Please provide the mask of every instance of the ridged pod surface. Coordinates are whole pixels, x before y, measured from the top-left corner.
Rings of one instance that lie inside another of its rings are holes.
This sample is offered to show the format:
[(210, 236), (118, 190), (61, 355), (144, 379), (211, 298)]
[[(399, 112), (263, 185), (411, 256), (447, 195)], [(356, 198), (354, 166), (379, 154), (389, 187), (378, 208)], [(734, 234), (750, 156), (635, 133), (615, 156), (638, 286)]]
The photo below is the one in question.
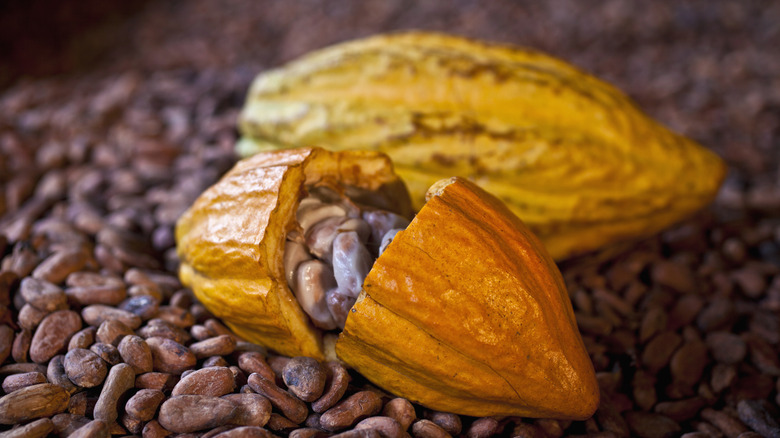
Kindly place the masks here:
[(555, 259), (562, 259), (622, 240), (650, 235), (674, 223), (710, 202), (724, 177), (725, 166), (717, 156), (689, 139), (673, 133), (644, 114), (629, 98), (612, 86), (564, 62), (541, 53), (513, 47), (493, 45), (436, 33), (411, 32), (383, 35), (347, 42), (316, 51), (277, 69), (264, 72), (255, 79), (240, 118), (242, 138), (238, 145), (239, 154), (250, 155), (259, 151), (315, 144), (334, 150), (371, 149), (388, 153), (409, 189), (416, 209), (422, 206), (427, 188), (439, 179), (455, 176), (466, 177), (505, 202), (540, 238)]
[[(438, 181), (429, 191), (429, 199), (404, 231), (399, 231), (374, 263), (341, 333), (334, 332), (336, 356), (384, 389), (434, 409), (476, 416), (499, 415), (584, 419), (594, 413), (600, 397), (593, 367), (583, 344), (561, 274), (539, 240), (500, 200), (461, 177)], [(289, 356), (330, 357), (322, 343), (323, 332), (313, 327), (286, 283), (283, 263), (285, 238), (291, 231), (300, 229), (295, 213), (308, 186), (325, 181), (332, 187), (358, 187), (373, 192), (366, 197), (403, 215), (410, 213), (411, 203), (387, 156), (373, 152), (336, 152), (307, 148), (262, 153), (242, 161), (203, 194), (179, 220), (176, 231), (181, 279), (208, 309), (245, 338)]]
[(564, 419), (584, 419), (590, 417), (599, 405), (599, 391), (593, 367), (579, 334), (574, 314), (561, 274), (537, 237), (499, 200), (465, 179), (452, 178), (436, 182), (429, 192), (429, 199), (406, 230), (400, 232), (377, 260), (364, 282), (363, 289), (336, 344), (336, 352), (342, 360), (385, 389), (438, 410), (475, 416), (510, 415)]

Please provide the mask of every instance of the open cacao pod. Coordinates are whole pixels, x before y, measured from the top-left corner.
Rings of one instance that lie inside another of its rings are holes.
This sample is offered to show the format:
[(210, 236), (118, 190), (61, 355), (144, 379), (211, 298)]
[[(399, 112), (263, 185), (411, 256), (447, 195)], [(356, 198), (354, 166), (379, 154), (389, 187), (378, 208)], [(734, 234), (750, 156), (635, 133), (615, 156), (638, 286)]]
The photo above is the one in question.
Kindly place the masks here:
[(336, 45), (309, 54), (282, 67), (264, 72), (255, 79), (240, 118), (241, 139), (237, 149), (244, 157), (260, 151), (317, 144), (332, 150), (371, 149), (388, 153), (410, 190), (415, 208), (423, 206), (425, 192), (434, 181), (454, 175), (464, 176), (499, 198), (537, 234), (553, 257), (558, 260), (624, 240), (651, 235), (701, 208), (713, 198), (724, 176), (725, 166), (717, 156), (690, 140), (670, 131), (641, 112), (633, 102), (616, 88), (558, 59), (531, 50), (487, 44), (435, 33), (412, 32), (377, 36)]
[[(515, 415), (580, 420), (591, 416), (598, 404), (599, 392), (594, 371), (579, 334), (566, 289), (556, 265), (537, 238), (501, 201), (465, 179), (453, 178), (436, 182), (428, 193), (428, 200), (410, 223), (410, 199), (386, 155), (374, 152), (330, 152), (315, 147), (262, 153), (241, 161), (198, 199), (177, 223), (177, 249), (181, 260), (180, 277), (206, 307), (241, 336), (286, 355), (333, 359), (334, 355), (384, 389), (434, 409), (468, 415)], [(357, 239), (360, 227), (347, 225), (364, 219), (371, 228), (360, 241), (373, 255), (357, 284), (342, 271), (346, 259), (352, 268), (363, 261), (342, 258), (358, 244), (343, 243), (349, 235)], [(376, 216), (392, 217), (406, 228), (374, 233)], [(331, 296), (353, 297), (333, 313)], [(312, 253), (297, 259), (292, 255), (299, 244)], [(315, 250), (323, 240), (331, 246), (331, 252)], [(331, 237), (312, 237), (330, 229)], [(332, 278), (312, 285), (312, 278)], [(330, 265), (331, 274), (317, 270)], [(321, 225), (335, 220), (336, 228)], [(344, 291), (357, 286), (354, 296)]]

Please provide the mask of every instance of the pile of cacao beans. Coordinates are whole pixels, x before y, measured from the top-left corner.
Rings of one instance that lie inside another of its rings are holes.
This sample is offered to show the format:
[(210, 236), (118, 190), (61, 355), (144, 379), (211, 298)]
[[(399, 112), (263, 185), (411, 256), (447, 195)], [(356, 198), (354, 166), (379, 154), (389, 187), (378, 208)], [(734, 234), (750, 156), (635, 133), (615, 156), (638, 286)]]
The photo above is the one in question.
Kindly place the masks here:
[[(780, 186), (777, 182), (780, 95), (776, 93), (780, 64), (779, 8), (770, 2), (605, 2), (594, 8), (574, 1), (421, 3), (346, 1), (335, 5), (235, 0), (226, 5), (203, 1), (151, 4), (133, 17), (122, 44), (92, 69), (67, 76), (19, 80), (0, 94), (0, 436), (280, 436), (551, 437), (574, 436), (613, 437), (751, 437), (780, 435)], [(430, 410), (377, 389), (358, 374), (338, 364), (283, 357), (240, 339), (209, 313), (178, 280), (173, 227), (181, 212), (235, 162), (236, 119), (251, 80), (260, 69), (336, 40), (404, 27), (451, 31), (546, 49), (616, 83), (662, 120), (722, 154), (733, 168), (713, 207), (654, 238), (560, 263), (581, 332), (601, 387), (601, 404), (593, 418), (579, 422), (511, 417), (474, 418)]]

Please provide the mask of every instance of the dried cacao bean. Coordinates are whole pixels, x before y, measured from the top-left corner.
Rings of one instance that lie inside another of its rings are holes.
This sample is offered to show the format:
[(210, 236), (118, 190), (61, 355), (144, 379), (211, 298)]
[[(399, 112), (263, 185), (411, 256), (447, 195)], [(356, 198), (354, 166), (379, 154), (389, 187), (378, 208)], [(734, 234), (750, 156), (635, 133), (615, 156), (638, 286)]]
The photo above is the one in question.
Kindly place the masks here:
[(311, 402), (317, 400), (322, 395), (325, 385), (327, 377), (327, 371), (319, 361), (309, 357), (293, 357), (285, 366), (282, 373), (284, 382), (288, 388), (288, 390), (300, 399), (306, 402)]
[(81, 329), (82, 323), (81, 317), (77, 313), (70, 310), (60, 310), (50, 314), (43, 319), (34, 334), (30, 347), (30, 359), (38, 363), (44, 363), (60, 352), (65, 350), (71, 336)]
[(370, 391), (360, 391), (340, 402), (333, 407), (324, 412), (320, 418), (320, 422), (323, 428), (330, 431), (334, 431), (347, 428), (355, 424), (359, 421), (365, 418), (376, 414), (380, 412), (382, 407), (381, 397), (374, 392)]
[(171, 397), (161, 404), (158, 420), (161, 426), (172, 432), (179, 433), (185, 433), (218, 427), (229, 423), (235, 415), (236, 407), (231, 401), (216, 397), (196, 395), (181, 395)]
[(0, 398), (0, 424), (14, 424), (37, 418), (50, 417), (66, 410), (70, 396), (64, 389), (59, 386), (49, 383), (43, 383), (36, 385), (28, 386), (6, 395)]
[(302, 423), (306, 418), (308, 414), (308, 408), (303, 402), (292, 395), (276, 386), (275, 383), (266, 379), (259, 374), (253, 373), (248, 378), (247, 384), (257, 393), (267, 398), (275, 408), (282, 412), (289, 420), (296, 424)]
[(174, 396), (189, 394), (218, 397), (232, 392), (236, 386), (233, 375), (229, 368), (223, 367), (210, 367), (193, 371), (182, 378), (175, 386), (171, 394)]
[(100, 395), (94, 409), (94, 419), (101, 420), (108, 424), (110, 424), (117, 420), (118, 416), (117, 404), (121, 396), (127, 391), (134, 387), (135, 375), (131, 366), (126, 364), (117, 364), (111, 368), (100, 393)]

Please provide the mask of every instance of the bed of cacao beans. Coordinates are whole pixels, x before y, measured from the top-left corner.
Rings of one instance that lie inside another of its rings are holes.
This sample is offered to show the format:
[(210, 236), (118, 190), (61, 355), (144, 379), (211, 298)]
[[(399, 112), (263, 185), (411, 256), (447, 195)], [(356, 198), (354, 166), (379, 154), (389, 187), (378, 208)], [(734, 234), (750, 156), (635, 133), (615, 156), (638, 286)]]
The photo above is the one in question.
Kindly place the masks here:
[[(25, 71), (5, 71), (14, 81), (0, 92), (0, 195), (0, 436), (280, 436), (303, 437), (348, 436), (482, 437), (641, 436), (731, 437), (780, 436), (780, 189), (777, 170), (780, 151), (780, 3), (767, 1), (605, 2), (550, 1), (362, 2), (156, 1), (98, 31), (87, 29), (74, 41), (86, 47), (92, 37), (109, 46), (91, 64), (57, 77), (24, 78)], [(561, 264), (583, 337), (598, 374), (603, 399), (594, 417), (582, 422), (512, 418), (473, 418), (432, 411), (387, 394), (338, 364), (282, 357), (239, 339), (211, 316), (177, 280), (173, 228), (178, 215), (234, 162), (235, 121), (249, 83), (256, 72), (317, 47), (349, 38), (400, 28), (443, 30), (534, 47), (564, 58), (621, 87), (655, 117), (717, 151), (732, 167), (716, 203), (695, 217), (658, 236)]]

